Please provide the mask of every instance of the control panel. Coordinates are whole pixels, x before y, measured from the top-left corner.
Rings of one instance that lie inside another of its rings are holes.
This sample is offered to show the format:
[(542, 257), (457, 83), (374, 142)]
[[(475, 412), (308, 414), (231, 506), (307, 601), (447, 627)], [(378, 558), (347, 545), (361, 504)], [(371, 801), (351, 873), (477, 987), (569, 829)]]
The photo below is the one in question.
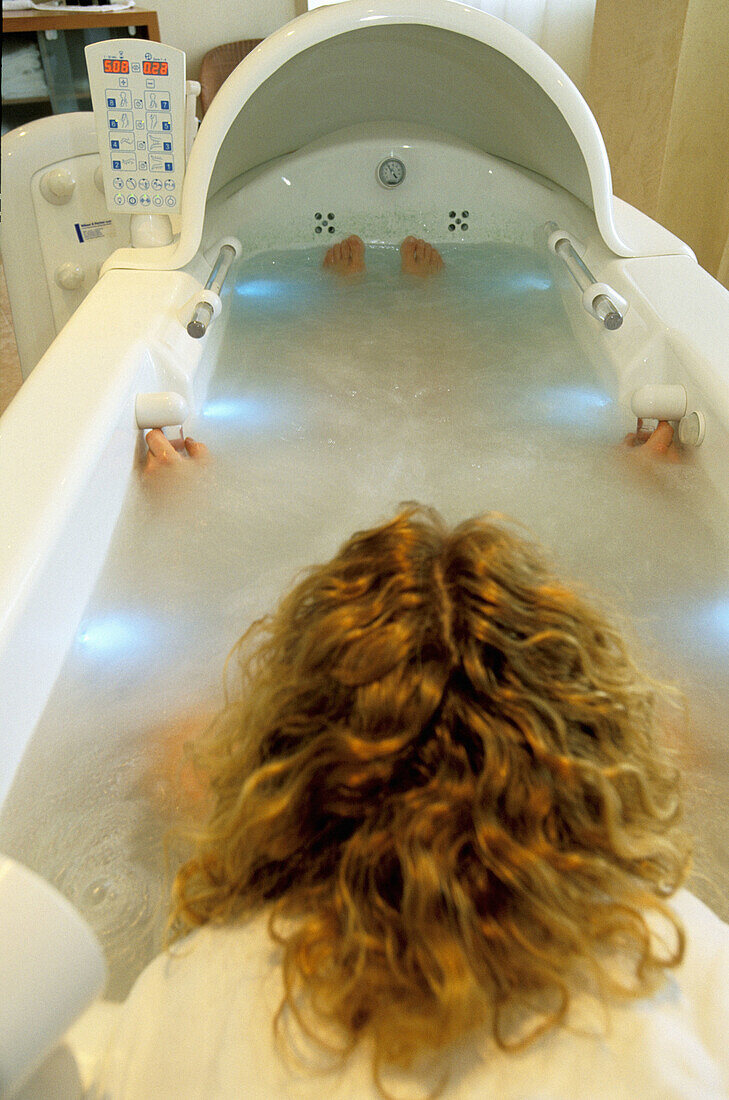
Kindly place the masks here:
[(90, 44), (85, 50), (107, 205), (111, 213), (178, 213), (185, 167), (185, 53), (158, 42), (125, 38)]

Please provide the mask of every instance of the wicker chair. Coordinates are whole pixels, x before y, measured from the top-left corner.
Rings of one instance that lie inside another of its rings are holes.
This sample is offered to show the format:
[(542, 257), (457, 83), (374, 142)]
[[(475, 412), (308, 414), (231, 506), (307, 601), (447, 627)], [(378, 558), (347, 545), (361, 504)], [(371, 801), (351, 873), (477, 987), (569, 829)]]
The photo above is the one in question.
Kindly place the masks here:
[(200, 75), (201, 92), (199, 100), (201, 111), (201, 117), (205, 114), (213, 98), (223, 83), (242, 59), (260, 43), (263, 39), (249, 39), (223, 44), (210, 51), (205, 55), (201, 64)]

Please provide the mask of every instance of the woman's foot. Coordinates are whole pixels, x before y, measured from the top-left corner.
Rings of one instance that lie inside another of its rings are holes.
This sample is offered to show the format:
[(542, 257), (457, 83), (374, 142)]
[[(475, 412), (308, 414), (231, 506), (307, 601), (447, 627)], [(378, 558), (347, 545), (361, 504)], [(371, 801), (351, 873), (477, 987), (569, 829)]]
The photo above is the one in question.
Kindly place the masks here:
[(401, 257), (401, 269), (403, 273), (426, 277), (436, 273), (443, 268), (444, 263), (439, 253), (432, 245), (425, 241), (408, 235), (403, 241), (400, 247)]
[(365, 262), (364, 258), (365, 250), (364, 242), (357, 235), (352, 235), (343, 241), (334, 245), (327, 251), (323, 263), (324, 268), (334, 271), (337, 275), (348, 275), (360, 273), (365, 270)]

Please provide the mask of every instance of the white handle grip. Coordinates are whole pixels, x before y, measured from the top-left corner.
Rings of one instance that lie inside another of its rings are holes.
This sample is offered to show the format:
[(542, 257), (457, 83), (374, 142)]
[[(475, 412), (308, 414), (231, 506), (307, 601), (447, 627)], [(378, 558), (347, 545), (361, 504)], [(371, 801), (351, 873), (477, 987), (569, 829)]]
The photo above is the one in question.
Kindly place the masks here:
[(179, 393), (168, 391), (156, 393), (141, 393), (137, 395), (135, 403), (135, 412), (137, 424), (140, 429), (150, 429), (181, 425), (191, 412), (187, 402)]
[(641, 387), (634, 392), (631, 401), (631, 408), (635, 416), (642, 419), (653, 419), (671, 421), (679, 421), (687, 412), (687, 391), (682, 385), (650, 384)]

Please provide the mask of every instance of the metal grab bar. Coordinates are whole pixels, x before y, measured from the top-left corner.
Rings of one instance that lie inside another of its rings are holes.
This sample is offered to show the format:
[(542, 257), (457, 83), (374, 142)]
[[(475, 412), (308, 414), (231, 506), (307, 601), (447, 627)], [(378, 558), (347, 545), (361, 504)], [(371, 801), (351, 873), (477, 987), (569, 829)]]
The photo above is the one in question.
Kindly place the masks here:
[[(221, 247), (216, 260), (204, 289), (215, 295), (219, 294), (231, 266), (237, 254), (236, 248), (231, 244), (225, 243)], [(204, 336), (215, 312), (213, 306), (207, 300), (201, 300), (195, 307), (192, 318), (187, 325), (187, 332), (192, 337), (198, 339)]]
[(610, 289), (597, 281), (578, 253), (567, 235), (561, 236), (556, 223), (550, 223), (547, 228), (552, 232), (549, 241), (550, 247), (563, 262), (584, 296), (593, 286), (598, 292), (590, 301), (589, 309), (602, 323), (607, 330), (616, 330), (621, 326), (624, 318), (618, 307), (609, 295), (600, 291)]

